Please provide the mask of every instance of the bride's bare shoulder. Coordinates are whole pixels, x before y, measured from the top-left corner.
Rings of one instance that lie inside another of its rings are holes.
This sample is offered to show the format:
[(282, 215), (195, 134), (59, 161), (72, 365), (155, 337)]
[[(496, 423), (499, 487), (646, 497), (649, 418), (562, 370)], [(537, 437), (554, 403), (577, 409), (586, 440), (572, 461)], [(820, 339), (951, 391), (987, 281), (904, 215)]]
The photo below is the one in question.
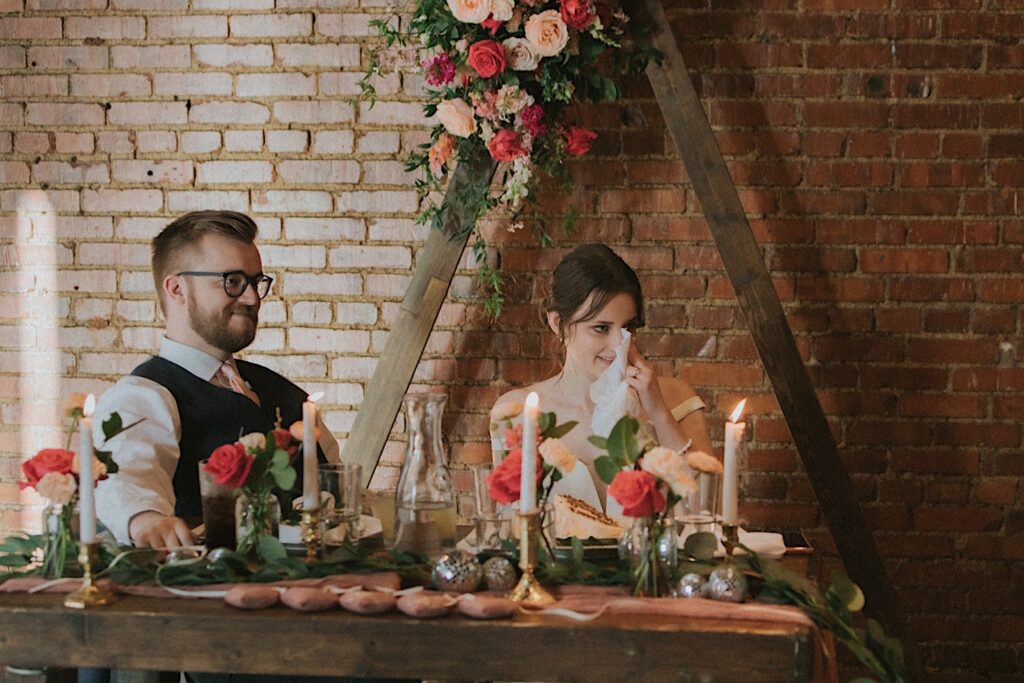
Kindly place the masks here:
[(496, 412), (503, 412), (498, 409), (503, 408), (510, 404), (523, 404), (530, 392), (536, 392), (543, 398), (548, 391), (551, 380), (546, 380), (523, 387), (513, 389), (501, 395), (496, 401), (492, 410), (492, 415)]

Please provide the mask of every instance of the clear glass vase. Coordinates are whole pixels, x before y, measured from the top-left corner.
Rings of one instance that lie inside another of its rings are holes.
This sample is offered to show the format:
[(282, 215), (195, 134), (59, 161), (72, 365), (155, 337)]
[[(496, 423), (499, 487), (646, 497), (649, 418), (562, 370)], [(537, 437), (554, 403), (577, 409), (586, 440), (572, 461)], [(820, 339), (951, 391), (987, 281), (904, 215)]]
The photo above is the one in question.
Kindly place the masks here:
[(77, 563), (77, 545), (78, 511), (77, 498), (66, 504), (48, 504), (42, 511), (43, 554), (42, 575), (46, 578), (51, 579), (64, 577), (70, 566)]
[(269, 491), (261, 494), (253, 494), (242, 491), (235, 500), (235, 518), (237, 545), (237, 552), (253, 559), (259, 555), (260, 539), (267, 536), (277, 539), (281, 516), (280, 504), (276, 496)]
[(393, 548), (397, 550), (420, 553), (432, 558), (438, 557), (454, 547), (456, 533), (455, 497), (442, 438), (442, 418), (447, 396), (443, 394), (414, 392), (406, 395), (405, 401), (408, 441), (407, 450), (396, 492), (396, 531)]
[(626, 532), (628, 539), (624, 544), (620, 544), (620, 549), (628, 553), (634, 585), (634, 595), (656, 597), (669, 596), (672, 583), (676, 576), (678, 564), (678, 531), (675, 523), (671, 518), (657, 516), (635, 518), (631, 527)]

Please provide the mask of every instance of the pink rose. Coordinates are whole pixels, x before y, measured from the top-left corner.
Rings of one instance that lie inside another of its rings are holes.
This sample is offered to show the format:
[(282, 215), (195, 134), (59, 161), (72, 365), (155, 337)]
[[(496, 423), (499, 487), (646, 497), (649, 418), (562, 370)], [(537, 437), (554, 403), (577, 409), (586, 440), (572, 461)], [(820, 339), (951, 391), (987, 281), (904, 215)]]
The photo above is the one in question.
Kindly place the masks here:
[(248, 454), (244, 445), (238, 442), (221, 446), (214, 450), (203, 469), (212, 475), (215, 482), (219, 485), (231, 488), (242, 487), (245, 483), (255, 458)]
[(590, 0), (561, 0), (560, 5), (560, 15), (564, 22), (570, 27), (581, 31), (586, 29), (593, 21), (596, 15), (589, 1)]
[(491, 12), (491, 5), (490, 0), (447, 0), (448, 6), (455, 18), (462, 22), (466, 23), (479, 24), (485, 20)]
[[(519, 500), (521, 493), (521, 480), (522, 458), (521, 450), (517, 448), (511, 451), (505, 458), (498, 467), (494, 469), (488, 477), (487, 482), (490, 495), (492, 499), (500, 503), (509, 504)], [(537, 462), (536, 481), (538, 485), (543, 477), (543, 469), (539, 458)]]
[(564, 136), (566, 140), (566, 150), (570, 155), (579, 156), (587, 153), (590, 149), (592, 143), (598, 137), (595, 132), (579, 127), (571, 127), (564, 132)]
[(488, 30), (493, 37), (504, 24), (504, 21), (500, 21), (491, 16), (482, 22), (481, 21), (481, 26)]
[(20, 488), (36, 487), (42, 477), (49, 473), (68, 474), (72, 473), (75, 454), (69, 450), (48, 448), (40, 450), (37, 454), (22, 464), (21, 469), (27, 480), (19, 483)]
[(463, 100), (457, 98), (441, 101), (437, 107), (437, 117), (448, 132), (459, 137), (467, 137), (477, 130), (477, 126), (472, 107)]
[(662, 494), (658, 491), (655, 477), (648, 472), (632, 470), (619, 472), (607, 489), (607, 494), (613, 497), (622, 507), (624, 515), (632, 517), (644, 517), (660, 511), (664, 509), (666, 502)]
[(557, 10), (547, 10), (530, 16), (525, 25), (525, 36), (536, 54), (541, 57), (547, 57), (559, 54), (565, 47), (568, 41), (568, 29)]
[(492, 40), (484, 40), (474, 43), (469, 47), (467, 63), (483, 78), (490, 78), (504, 71), (506, 67), (504, 50), (500, 44)]
[(518, 133), (510, 129), (501, 129), (495, 134), (487, 144), (488, 149), (493, 159), (497, 161), (510, 161), (516, 158), (527, 155), (527, 151), (523, 146), (521, 137)]

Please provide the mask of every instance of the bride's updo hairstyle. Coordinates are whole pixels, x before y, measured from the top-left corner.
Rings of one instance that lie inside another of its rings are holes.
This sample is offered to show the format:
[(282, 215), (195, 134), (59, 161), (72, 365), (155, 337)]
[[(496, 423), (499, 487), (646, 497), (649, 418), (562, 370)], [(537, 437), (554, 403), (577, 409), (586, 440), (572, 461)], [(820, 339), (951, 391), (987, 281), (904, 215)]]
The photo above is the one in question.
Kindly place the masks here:
[(644, 304), (639, 280), (633, 269), (609, 247), (603, 244), (594, 243), (580, 245), (562, 259), (555, 269), (552, 277), (551, 290), (545, 309), (545, 313), (556, 312), (559, 316), (559, 338), (564, 339), (572, 325), (593, 319), (615, 295), (625, 293), (633, 298), (638, 315), (630, 328), (644, 327)]

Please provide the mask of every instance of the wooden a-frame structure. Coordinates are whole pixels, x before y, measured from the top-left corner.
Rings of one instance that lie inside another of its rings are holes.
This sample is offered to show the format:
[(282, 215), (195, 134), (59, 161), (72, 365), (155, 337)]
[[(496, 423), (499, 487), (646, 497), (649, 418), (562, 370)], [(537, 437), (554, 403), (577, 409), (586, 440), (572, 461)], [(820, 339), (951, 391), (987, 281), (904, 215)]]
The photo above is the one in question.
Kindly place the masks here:
[[(796, 345), (776, 291), (666, 17), (661, 0), (641, 0), (653, 28), (652, 41), (663, 57), (662, 65), (649, 64), (646, 73), (702, 209), (766, 371), (848, 575), (866, 594), (866, 610), (878, 618), (891, 634), (903, 638), (902, 619), (870, 530), (866, 525), (827, 422)], [(462, 229), (474, 218), (447, 211), (443, 229), (433, 231), (418, 256), (415, 271), (344, 449), (343, 459), (362, 464), (366, 486), (375, 469), (464, 250), (470, 231)], [(485, 158), (474, 167), (464, 162), (457, 167), (447, 192), (457, 194), (469, 178), (492, 177), (495, 164)]]

